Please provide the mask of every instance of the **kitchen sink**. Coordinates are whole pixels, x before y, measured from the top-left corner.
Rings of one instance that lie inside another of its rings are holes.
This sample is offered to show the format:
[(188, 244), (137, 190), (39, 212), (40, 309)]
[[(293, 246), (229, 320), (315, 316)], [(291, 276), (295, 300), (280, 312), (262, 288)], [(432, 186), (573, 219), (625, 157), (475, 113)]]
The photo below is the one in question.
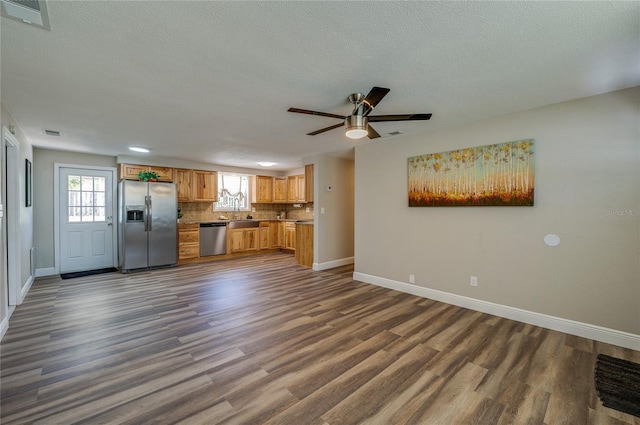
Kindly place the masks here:
[(251, 220), (232, 220), (228, 222), (228, 229), (246, 228), (250, 228), (259, 227), (260, 222), (259, 221)]

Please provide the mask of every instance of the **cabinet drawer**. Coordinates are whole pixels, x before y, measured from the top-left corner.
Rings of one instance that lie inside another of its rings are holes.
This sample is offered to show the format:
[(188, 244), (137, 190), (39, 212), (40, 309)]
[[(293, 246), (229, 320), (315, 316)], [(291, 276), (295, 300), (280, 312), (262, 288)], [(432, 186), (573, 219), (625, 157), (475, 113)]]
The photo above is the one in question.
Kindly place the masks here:
[(198, 258), (199, 256), (199, 244), (193, 244), (189, 243), (191, 244), (180, 244), (179, 247), (179, 259)]
[(199, 243), (199, 231), (182, 231), (180, 232), (179, 233), (179, 243)]

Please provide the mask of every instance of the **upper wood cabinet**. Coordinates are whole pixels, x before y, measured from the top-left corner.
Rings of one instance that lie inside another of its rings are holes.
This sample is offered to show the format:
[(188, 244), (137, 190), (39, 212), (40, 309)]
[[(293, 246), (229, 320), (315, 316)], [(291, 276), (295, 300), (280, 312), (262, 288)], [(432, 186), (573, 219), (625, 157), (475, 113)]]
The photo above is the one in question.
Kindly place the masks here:
[(288, 177), (273, 177), (274, 184), (273, 197), (273, 202), (278, 203), (287, 203), (287, 189)]
[(273, 202), (273, 184), (274, 182), (273, 177), (263, 176), (256, 176), (255, 181), (255, 188), (254, 193), (252, 197), (254, 202), (259, 203), (269, 203)]
[(305, 175), (297, 175), (295, 176), (289, 176), (287, 179), (287, 188), (288, 186), (287, 195), (287, 201), (291, 203), (292, 202), (305, 202), (305, 193), (306, 189), (305, 184)]
[(288, 203), (313, 202), (313, 165), (307, 165), (305, 168), (305, 174), (290, 176), (280, 176), (276, 177), (264, 176), (255, 176), (254, 182), (254, 186), (251, 197), (252, 203)]
[(298, 181), (297, 176), (289, 176), (287, 179), (287, 201), (289, 202), (293, 202), (297, 200), (298, 196)]
[(314, 164), (309, 164), (305, 166), (305, 198), (306, 202), (314, 202)]
[(173, 169), (169, 167), (163, 167), (142, 165), (130, 164), (126, 164), (122, 163), (120, 166), (120, 179), (131, 180), (139, 180), (138, 176), (140, 172), (155, 172), (158, 176), (158, 181), (167, 182), (173, 182)]
[(177, 186), (177, 198), (178, 202), (188, 202), (193, 201), (193, 170), (189, 169), (174, 169), (174, 181)]
[(213, 171), (193, 170), (193, 184), (194, 188), (193, 193), (193, 201), (206, 201), (217, 202), (217, 187), (218, 179), (217, 172)]

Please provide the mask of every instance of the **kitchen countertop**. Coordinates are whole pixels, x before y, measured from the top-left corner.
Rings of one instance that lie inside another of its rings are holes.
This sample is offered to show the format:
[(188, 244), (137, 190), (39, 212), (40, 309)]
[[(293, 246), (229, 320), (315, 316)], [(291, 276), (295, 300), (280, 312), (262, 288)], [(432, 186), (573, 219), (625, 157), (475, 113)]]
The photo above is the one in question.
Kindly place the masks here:
[(287, 222), (291, 222), (301, 224), (313, 224), (314, 219), (227, 219), (225, 220), (216, 220), (194, 221), (187, 221), (181, 220), (179, 224), (190, 224), (213, 223), (227, 223), (233, 221), (258, 221), (256, 222), (265, 221), (272, 221)]

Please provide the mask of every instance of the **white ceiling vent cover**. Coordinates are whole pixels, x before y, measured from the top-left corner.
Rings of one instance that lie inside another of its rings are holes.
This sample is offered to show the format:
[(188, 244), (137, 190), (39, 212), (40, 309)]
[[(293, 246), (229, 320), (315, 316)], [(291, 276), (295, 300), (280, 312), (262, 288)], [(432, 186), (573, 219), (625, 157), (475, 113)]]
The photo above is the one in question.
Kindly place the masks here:
[(49, 21), (45, 1), (43, 0), (1, 0), (1, 12), (2, 16), (32, 25), (46, 30), (50, 30)]

